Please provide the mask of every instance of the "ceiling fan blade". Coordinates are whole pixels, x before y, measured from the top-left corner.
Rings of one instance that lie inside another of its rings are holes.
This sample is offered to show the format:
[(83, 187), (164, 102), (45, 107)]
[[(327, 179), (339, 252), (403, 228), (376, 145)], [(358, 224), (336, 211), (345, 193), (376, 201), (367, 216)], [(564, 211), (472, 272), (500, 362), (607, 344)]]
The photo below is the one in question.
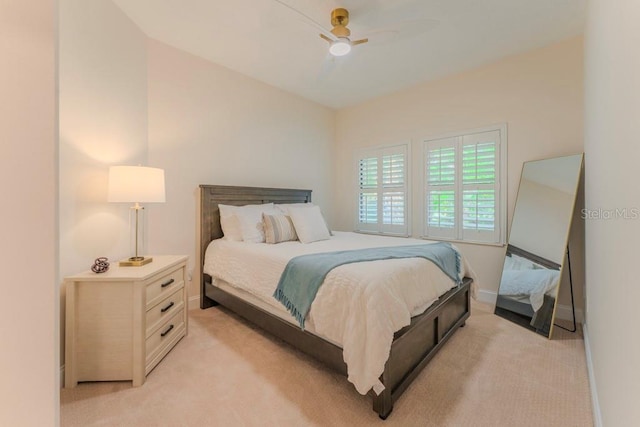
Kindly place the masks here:
[(368, 42), (368, 38), (363, 38), (365, 39), (362, 39), (351, 42), (351, 45), (354, 46), (361, 44), (366, 43)]
[(333, 43), (334, 40), (324, 34), (320, 33), (319, 36), (323, 39), (330, 43)]
[(420, 36), (429, 32), (436, 28), (441, 22), (433, 19), (416, 19), (414, 20), (401, 21), (361, 33), (358, 33), (368, 38), (371, 44), (379, 45), (398, 41), (414, 37)]
[(335, 40), (332, 35), (330, 31), (325, 28), (325, 27), (315, 20), (310, 16), (297, 9), (286, 2), (282, 0), (272, 0), (275, 2), (298, 15), (298, 17), (302, 18), (301, 21), (309, 25), (314, 27), (318, 30), (322, 32), (321, 37), (331, 42)]

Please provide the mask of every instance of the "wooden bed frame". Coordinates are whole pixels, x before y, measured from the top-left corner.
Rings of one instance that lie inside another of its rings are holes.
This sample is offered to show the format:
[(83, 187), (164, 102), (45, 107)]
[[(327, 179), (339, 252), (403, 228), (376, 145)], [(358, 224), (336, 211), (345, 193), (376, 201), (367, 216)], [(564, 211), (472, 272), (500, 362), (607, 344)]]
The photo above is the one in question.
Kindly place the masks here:
[[(470, 313), (470, 278), (465, 278), (461, 285), (449, 291), (423, 313), (412, 318), (411, 324), (395, 333), (390, 355), (380, 379), (386, 388), (379, 396), (372, 392), (373, 408), (382, 419), (386, 419), (393, 409), (393, 404), (444, 344), (458, 328), (463, 326)], [(329, 342), (267, 312), (262, 309), (216, 287), (211, 284), (211, 277), (201, 272), (201, 309), (220, 304), (342, 374), (347, 375), (347, 367), (343, 360), (342, 349)], [(311, 190), (279, 189), (270, 188), (200, 185), (199, 265), (202, 270), (205, 251), (211, 241), (222, 237), (218, 204), (239, 205), (270, 203), (311, 203)]]

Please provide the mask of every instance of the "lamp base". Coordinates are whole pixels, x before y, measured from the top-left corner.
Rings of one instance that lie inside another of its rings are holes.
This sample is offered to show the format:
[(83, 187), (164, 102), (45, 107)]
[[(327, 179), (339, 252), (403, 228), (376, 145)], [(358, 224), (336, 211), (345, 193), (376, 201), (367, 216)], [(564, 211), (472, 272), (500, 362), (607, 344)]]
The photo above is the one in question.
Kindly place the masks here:
[(119, 262), (119, 266), (123, 267), (128, 266), (143, 266), (153, 261), (152, 257), (132, 257), (125, 260), (123, 260)]

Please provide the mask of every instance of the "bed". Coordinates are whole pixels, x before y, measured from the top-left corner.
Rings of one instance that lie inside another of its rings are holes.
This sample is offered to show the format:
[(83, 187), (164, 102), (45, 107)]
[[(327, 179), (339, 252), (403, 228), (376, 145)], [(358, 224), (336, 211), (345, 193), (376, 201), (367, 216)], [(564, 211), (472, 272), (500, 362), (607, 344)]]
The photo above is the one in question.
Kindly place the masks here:
[(496, 306), (496, 314), (511, 320), (544, 335), (549, 335), (557, 291), (560, 279), (560, 265), (544, 258), (538, 256), (512, 245), (508, 245)]
[[(347, 367), (343, 359), (343, 350), (337, 343), (319, 336), (275, 314), (256, 299), (237, 291), (232, 287), (204, 272), (205, 253), (211, 242), (223, 237), (218, 204), (242, 206), (252, 204), (274, 203), (278, 204), (311, 203), (311, 190), (306, 190), (200, 185), (199, 232), (199, 265), (201, 269), (201, 309), (220, 304), (293, 346), (319, 360), (331, 368), (346, 375)], [(370, 390), (373, 401), (373, 408), (383, 420), (391, 413), (394, 403), (418, 374), (459, 327), (463, 326), (470, 313), (470, 298), (472, 279), (465, 277), (460, 284), (447, 291), (423, 312), (411, 318), (410, 324), (394, 333), (391, 348), (382, 375), (378, 378), (384, 389), (378, 394)]]

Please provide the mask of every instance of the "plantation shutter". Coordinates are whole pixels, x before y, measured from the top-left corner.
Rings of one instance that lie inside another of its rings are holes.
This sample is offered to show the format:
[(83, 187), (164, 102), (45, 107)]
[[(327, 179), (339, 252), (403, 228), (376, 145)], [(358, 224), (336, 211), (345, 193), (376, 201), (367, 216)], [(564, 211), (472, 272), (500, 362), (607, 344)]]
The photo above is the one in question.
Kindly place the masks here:
[(358, 229), (362, 231), (377, 231), (378, 227), (378, 162), (378, 158), (370, 155), (359, 160), (359, 186)]
[(494, 131), (467, 135), (462, 138), (462, 208), (463, 212), (461, 240), (497, 243), (500, 238), (497, 207), (499, 190), (498, 148), (499, 131)]
[(425, 237), (484, 243), (501, 243), (500, 168), (500, 131), (496, 130), (434, 140), (424, 142), (425, 193)]
[(408, 235), (408, 211), (407, 207), (408, 191), (407, 177), (408, 145), (393, 146), (363, 151), (358, 158), (359, 182), (357, 230), (386, 234), (403, 235)]
[(426, 215), (427, 235), (431, 237), (455, 239), (457, 235), (456, 180), (456, 147), (457, 137), (432, 141), (427, 144), (425, 152), (426, 175)]

